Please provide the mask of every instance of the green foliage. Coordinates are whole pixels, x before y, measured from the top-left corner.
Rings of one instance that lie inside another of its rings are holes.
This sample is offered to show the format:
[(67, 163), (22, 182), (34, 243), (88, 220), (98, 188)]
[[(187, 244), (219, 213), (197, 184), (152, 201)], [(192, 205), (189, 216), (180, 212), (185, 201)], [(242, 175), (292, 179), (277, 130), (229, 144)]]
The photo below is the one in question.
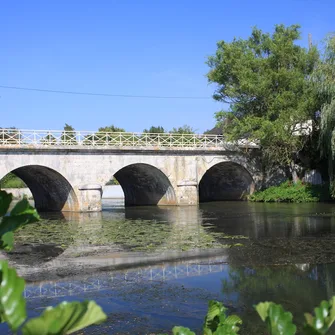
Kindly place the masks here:
[(305, 316), (307, 323), (305, 326), (305, 334), (310, 335), (321, 335), (326, 334), (335, 320), (335, 297), (331, 297), (333, 298), (329, 301), (322, 301), (319, 307), (315, 308), (315, 316), (308, 313), (305, 314)]
[[(90, 325), (99, 323), (105, 320), (106, 316), (98, 305), (91, 301), (75, 302), (70, 303), (64, 302), (53, 308), (47, 308), (41, 316), (30, 320), (23, 326), (22, 331), (23, 335), (55, 335), (70, 334), (86, 327)], [(9, 267), (6, 261), (0, 261), (0, 316), (1, 322), (6, 322), (13, 332), (16, 332), (24, 322), (27, 316), (26, 309), (26, 302), (22, 295), (25, 286), (25, 282), (22, 278), (18, 277), (15, 270)], [(39, 220), (39, 216), (35, 209), (29, 205), (27, 199), (20, 200), (8, 214), (13, 195), (4, 191), (0, 191), (0, 215), (1, 219), (0, 226), (0, 249), (11, 250), (13, 246), (13, 232), (22, 226)]]
[(1, 284), (0, 285), (0, 316), (1, 322), (5, 322), (11, 327), (12, 331), (16, 331), (22, 324), (26, 318), (26, 304), (25, 300), (22, 295), (24, 290), (25, 284), (24, 280), (22, 278), (18, 277), (15, 270), (9, 267), (6, 261), (0, 261)]
[(3, 177), (0, 181), (0, 188), (24, 188), (28, 186), (18, 177), (12, 173), (8, 173), (7, 175)]
[(174, 127), (170, 132), (170, 133), (175, 134), (194, 134), (195, 132), (195, 131), (191, 126), (187, 125), (182, 125), (184, 126), (176, 128)]
[(109, 126), (101, 127), (98, 129), (98, 132), (125, 132), (125, 129), (117, 127), (113, 125)]
[(290, 164), (295, 154), (303, 148), (307, 140), (307, 136), (299, 136), (303, 134), (309, 134), (310, 130), (306, 125), (306, 121), (311, 120), (315, 123), (315, 113), (319, 107), (315, 90), (308, 79), (319, 58), (317, 50), (314, 46), (308, 50), (295, 43), (300, 37), (300, 28), (297, 24), (288, 27), (276, 24), (274, 34), (265, 33), (255, 27), (252, 31), (251, 36), (247, 39), (235, 39), (231, 42), (218, 41), (216, 54), (208, 58), (208, 64), (211, 69), (207, 75), (209, 82), (217, 84), (217, 89), (214, 95), (214, 99), (230, 104), (230, 111), (216, 114), (217, 119), (223, 128), (223, 132), (228, 140), (237, 140), (243, 138), (260, 143), (266, 158), (273, 163)]
[[(266, 334), (273, 335), (293, 335), (297, 333), (297, 328), (295, 324), (293, 324), (293, 317), (291, 313), (284, 310), (281, 305), (270, 302), (261, 302), (255, 306), (255, 308), (262, 321), (266, 323), (268, 331)], [(220, 302), (214, 301), (209, 301), (209, 308), (206, 316), (202, 334), (207, 335), (239, 335), (239, 329), (238, 325), (242, 323), (241, 319), (237, 315), (225, 316), (226, 309)], [(319, 307), (315, 308), (315, 317), (307, 313), (305, 315), (306, 321), (304, 328), (303, 334), (308, 335), (322, 335), (326, 334), (335, 320), (335, 296), (329, 302), (325, 301), (322, 301)], [(196, 335), (190, 329), (178, 326), (173, 328), (173, 335)]]
[(100, 306), (96, 305), (95, 301), (85, 301), (81, 303), (79, 302), (63, 302), (54, 308), (50, 307), (43, 312), (41, 316), (29, 320), (24, 326), (22, 330), (24, 335), (41, 335), (64, 334), (71, 334), (88, 326), (94, 324), (98, 324), (106, 320), (106, 316), (103, 312)]
[(4, 191), (0, 191), (0, 215), (2, 218), (0, 225), (0, 249), (11, 250), (13, 247), (13, 232), (22, 226), (27, 224), (36, 222), (39, 220), (39, 216), (37, 212), (29, 203), (27, 199), (24, 199), (18, 202), (11, 211), (9, 215), (3, 216), (7, 213), (10, 204), (12, 200), (12, 195)]
[(120, 185), (116, 178), (114, 177), (112, 177), (106, 184), (107, 186), (112, 185)]
[(327, 185), (318, 185), (304, 184), (301, 182), (294, 183), (287, 181), (278, 186), (273, 186), (268, 188), (263, 191), (259, 191), (249, 196), (249, 200), (255, 202), (289, 202), (293, 203), (314, 202), (324, 201), (329, 200), (330, 197)]
[(225, 313), (227, 309), (223, 305), (223, 304), (217, 301), (209, 301), (209, 306), (207, 314), (205, 318), (204, 327), (204, 334), (207, 335), (217, 334), (217, 335), (221, 334), (234, 335), (238, 334), (239, 329), (238, 324), (242, 324), (242, 320), (236, 315), (232, 315), (227, 317)]
[[(47, 135), (40, 140), (40, 143), (44, 145), (56, 145), (57, 143), (57, 139), (51, 134), (49, 134)], [(65, 141), (67, 137), (64, 133), (61, 138), (63, 142), (64, 141)], [(72, 136), (73, 138), (73, 135)]]
[(195, 333), (188, 328), (177, 326), (172, 329), (172, 331), (173, 335), (195, 335)]
[(161, 133), (165, 133), (165, 131), (163, 127), (161, 126), (152, 126), (148, 129), (144, 129), (143, 132), (144, 133), (152, 133), (156, 134)]
[(99, 131), (92, 135), (87, 135), (84, 140), (84, 144), (89, 142), (94, 141), (96, 145), (120, 144), (124, 144), (127, 140), (131, 140), (133, 136), (130, 134), (131, 135), (122, 134), (122, 137), (118, 134), (112, 134), (115, 133), (125, 133), (125, 129), (117, 127), (113, 125), (110, 126), (102, 127), (101, 127), (97, 130)]
[(322, 55), (322, 59), (320, 60), (311, 77), (313, 84), (314, 84), (322, 104), (321, 108), (320, 137), (320, 143), (321, 155), (328, 160), (328, 171), (332, 193), (334, 197), (334, 172), (335, 166), (334, 162), (335, 152), (335, 79), (335, 33), (327, 37), (324, 50)]
[[(72, 126), (65, 123), (64, 130), (64, 131), (61, 136), (61, 142), (65, 145), (77, 145), (76, 134), (75, 130)], [(52, 139), (53, 136), (51, 135), (50, 139)]]
[(272, 335), (294, 335), (296, 332), (296, 327), (292, 321), (292, 314), (289, 312), (285, 312), (281, 305), (275, 304), (271, 302), (263, 302), (265, 303), (260, 303), (256, 306), (256, 310), (260, 316), (263, 321), (267, 323), (268, 329)]

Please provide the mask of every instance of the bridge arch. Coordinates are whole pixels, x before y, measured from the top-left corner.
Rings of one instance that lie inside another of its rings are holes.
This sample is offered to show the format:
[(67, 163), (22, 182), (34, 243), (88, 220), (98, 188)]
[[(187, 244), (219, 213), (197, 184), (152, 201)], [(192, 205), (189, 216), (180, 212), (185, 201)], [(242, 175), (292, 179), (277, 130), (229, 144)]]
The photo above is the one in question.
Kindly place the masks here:
[(240, 164), (229, 161), (221, 162), (214, 165), (207, 170), (202, 177), (199, 184), (199, 202), (219, 201), (230, 200), (245, 200), (247, 195), (252, 194), (255, 188), (255, 183), (252, 176), (248, 170)]
[(120, 169), (114, 176), (120, 184), (123, 190), (125, 198), (125, 206), (144, 205), (176, 205), (177, 203), (175, 192), (168, 177), (159, 169), (151, 165), (143, 163), (134, 163), (126, 166)]
[(41, 212), (52, 211), (78, 211), (79, 209), (78, 199), (70, 183), (65, 177), (55, 170), (45, 166), (39, 165), (26, 165), (17, 168), (11, 171), (13, 174), (22, 179), (31, 191), (34, 199), (36, 209)]

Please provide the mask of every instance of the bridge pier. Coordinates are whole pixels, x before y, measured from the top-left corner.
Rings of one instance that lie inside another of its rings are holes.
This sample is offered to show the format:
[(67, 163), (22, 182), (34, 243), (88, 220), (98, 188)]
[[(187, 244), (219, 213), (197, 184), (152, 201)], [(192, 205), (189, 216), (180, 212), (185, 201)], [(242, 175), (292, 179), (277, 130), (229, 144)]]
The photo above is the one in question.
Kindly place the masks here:
[(79, 192), (78, 197), (81, 212), (98, 212), (102, 210), (102, 204), (101, 200), (102, 196), (102, 189), (101, 185), (97, 184), (89, 184), (78, 187)]
[(184, 180), (177, 183), (176, 194), (177, 200), (177, 204), (180, 205), (196, 205), (199, 203), (198, 188), (197, 182), (193, 181), (187, 181)]

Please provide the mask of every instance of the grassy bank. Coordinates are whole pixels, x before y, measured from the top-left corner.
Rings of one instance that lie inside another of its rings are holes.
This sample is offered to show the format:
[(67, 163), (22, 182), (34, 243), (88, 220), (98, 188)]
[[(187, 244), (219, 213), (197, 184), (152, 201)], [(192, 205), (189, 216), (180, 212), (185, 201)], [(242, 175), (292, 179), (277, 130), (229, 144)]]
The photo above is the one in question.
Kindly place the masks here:
[(253, 202), (283, 202), (294, 203), (313, 202), (326, 201), (330, 200), (329, 189), (327, 184), (320, 185), (316, 185), (306, 184), (299, 182), (296, 184), (290, 181), (286, 181), (278, 186), (273, 186), (261, 191), (256, 192), (248, 198)]

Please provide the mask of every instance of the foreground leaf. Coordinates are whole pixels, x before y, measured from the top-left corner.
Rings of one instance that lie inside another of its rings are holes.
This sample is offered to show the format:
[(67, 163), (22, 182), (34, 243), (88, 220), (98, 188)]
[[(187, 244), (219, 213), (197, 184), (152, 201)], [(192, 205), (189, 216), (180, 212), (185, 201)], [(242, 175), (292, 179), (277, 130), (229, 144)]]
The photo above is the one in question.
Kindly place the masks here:
[(9, 216), (4, 216), (0, 224), (0, 249), (11, 250), (13, 247), (13, 243), (14, 239), (12, 233), (16, 230), (22, 226), (27, 224), (36, 222), (39, 220), (39, 216), (36, 210), (29, 203), (27, 199), (23, 199), (17, 203), (11, 211)]
[(9, 195), (8, 193), (4, 191), (0, 191), (0, 217), (5, 215), (7, 212), (9, 208), (10, 204), (12, 200), (12, 196), (11, 192)]
[(264, 302), (266, 303), (261, 303), (256, 306), (256, 310), (262, 319), (262, 320), (267, 322), (269, 330), (271, 335), (294, 335), (296, 332), (296, 327), (292, 321), (292, 314), (289, 312), (285, 312), (282, 306), (271, 302)]
[(195, 333), (188, 328), (177, 326), (176, 326), (172, 329), (173, 335), (195, 335)]
[(24, 335), (47, 335), (70, 334), (91, 325), (100, 323), (106, 320), (107, 317), (100, 307), (93, 301), (86, 301), (82, 302), (64, 302), (53, 308), (49, 307), (43, 312), (41, 316), (30, 320), (25, 324), (22, 330)]
[[(214, 332), (217, 328), (217, 327), (221, 321), (222, 323), (226, 318), (225, 312), (226, 310), (222, 303), (218, 302), (219, 301), (210, 300), (208, 304), (208, 311), (206, 317), (205, 316), (204, 326), (205, 334), (207, 328)], [(207, 329), (207, 333), (209, 333), (208, 331)]]
[(13, 331), (16, 331), (24, 321), (26, 318), (26, 303), (23, 297), (23, 291), (25, 286), (25, 282), (22, 278), (18, 277), (15, 270), (9, 267), (6, 261), (0, 261), (0, 273), (1, 277), (0, 292), (0, 317), (2, 322), (6, 322)]
[(308, 313), (305, 314), (306, 321), (307, 323), (304, 329), (307, 335), (321, 335), (326, 334), (329, 329), (335, 320), (335, 296), (329, 301), (322, 301), (319, 306), (314, 309), (315, 313), (315, 317)]

